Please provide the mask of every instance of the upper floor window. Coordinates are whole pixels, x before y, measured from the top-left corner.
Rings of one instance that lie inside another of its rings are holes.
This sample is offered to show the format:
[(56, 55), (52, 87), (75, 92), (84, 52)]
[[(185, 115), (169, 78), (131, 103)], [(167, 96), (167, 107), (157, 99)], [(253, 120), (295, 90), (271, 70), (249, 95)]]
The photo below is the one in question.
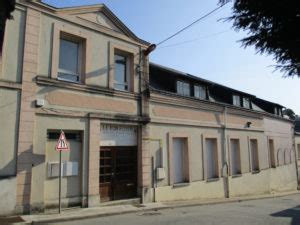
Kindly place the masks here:
[(194, 97), (202, 99), (206, 99), (207, 98), (206, 91), (206, 87), (204, 86), (199, 85), (195, 85), (194, 88)]
[(186, 96), (190, 96), (190, 84), (186, 82), (181, 81), (177, 81), (177, 92), (178, 94)]
[(250, 109), (250, 99), (248, 98), (243, 98), (243, 107), (249, 109)]
[(114, 88), (120, 90), (128, 90), (128, 82), (127, 63), (127, 58), (128, 57), (117, 54), (115, 54), (115, 65), (114, 84)]
[(274, 114), (280, 116), (282, 116), (282, 112), (280, 108), (276, 107), (274, 109)]
[(79, 83), (80, 82), (81, 60), (81, 43), (69, 40), (67, 40), (62, 38), (60, 39), (59, 58), (58, 79), (66, 81)]
[(240, 96), (238, 95), (233, 95), (233, 105), (237, 106), (241, 106)]

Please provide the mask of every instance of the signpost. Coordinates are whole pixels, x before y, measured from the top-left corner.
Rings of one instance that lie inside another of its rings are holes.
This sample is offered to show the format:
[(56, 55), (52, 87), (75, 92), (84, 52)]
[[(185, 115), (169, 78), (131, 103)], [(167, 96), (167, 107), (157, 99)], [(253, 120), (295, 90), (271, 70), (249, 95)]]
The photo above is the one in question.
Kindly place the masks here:
[(64, 132), (62, 131), (61, 130), (60, 136), (58, 140), (56, 145), (55, 150), (59, 152), (59, 213), (61, 213), (61, 188), (62, 170), (62, 159), (61, 154), (62, 156), (62, 151), (68, 151), (70, 150), (69, 145), (65, 136)]

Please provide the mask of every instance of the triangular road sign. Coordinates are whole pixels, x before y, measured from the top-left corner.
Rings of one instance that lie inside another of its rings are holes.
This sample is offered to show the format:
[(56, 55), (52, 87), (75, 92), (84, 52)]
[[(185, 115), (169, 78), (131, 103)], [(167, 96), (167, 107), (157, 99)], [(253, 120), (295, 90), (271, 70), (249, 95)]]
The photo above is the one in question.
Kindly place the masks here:
[(58, 151), (69, 151), (70, 149), (69, 150), (69, 145), (65, 136), (64, 132), (62, 130), (61, 133), (56, 145), (55, 150)]

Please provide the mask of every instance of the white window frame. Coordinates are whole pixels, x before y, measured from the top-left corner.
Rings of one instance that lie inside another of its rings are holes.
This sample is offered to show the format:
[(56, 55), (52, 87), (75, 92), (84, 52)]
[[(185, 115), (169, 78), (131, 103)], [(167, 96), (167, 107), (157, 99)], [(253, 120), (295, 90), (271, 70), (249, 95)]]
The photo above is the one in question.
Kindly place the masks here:
[[(176, 90), (177, 94), (179, 94), (185, 96), (190, 96), (190, 83), (182, 80), (177, 80), (176, 85)], [(188, 87), (188, 89), (185, 89), (186, 88)], [(188, 93), (187, 91), (188, 90)]]
[[(116, 64), (115, 56), (117, 55), (125, 58), (125, 78), (126, 82), (124, 83), (117, 82), (115, 79), (116, 73), (115, 71), (114, 75), (114, 89), (116, 90), (125, 91), (129, 91), (130, 89), (130, 77), (129, 72), (130, 74), (129, 67), (129, 57), (124, 54), (116, 53), (115, 51), (114, 58), (114, 63)], [(115, 85), (121, 85), (125, 87), (125, 89), (120, 89), (115, 87)]]
[[(77, 66), (77, 73), (76, 71), (75, 75), (73, 71), (66, 70), (62, 68), (59, 68), (60, 55), (59, 53), (58, 64), (58, 68), (57, 79), (63, 81), (75, 83), (80, 83), (81, 81), (82, 61), (82, 44), (80, 41), (76, 41), (68, 39), (69, 38), (60, 37), (59, 42), (61, 42), (61, 40), (72, 42), (77, 44), (78, 48), (78, 52), (77, 61), (78, 65)], [(71, 80), (64, 78), (60, 77), (60, 73), (61, 73), (72, 76), (77, 77), (77, 81)]]
[[(194, 97), (205, 100), (207, 99), (206, 86), (202, 85), (200, 85), (196, 84), (195, 86), (194, 84)], [(196, 92), (196, 89), (198, 88), (200, 89)], [(196, 94), (196, 93), (200, 93), (197, 95)], [(203, 93), (204, 95), (204, 96), (202, 95)]]
[[(246, 97), (243, 97), (243, 107), (248, 109), (252, 108), (251, 107), (250, 98)], [(248, 105), (247, 106), (247, 107), (246, 108), (246, 104), (245, 105), (246, 101)]]
[(233, 105), (236, 106), (241, 107), (241, 96), (239, 95), (233, 94), (232, 97)]

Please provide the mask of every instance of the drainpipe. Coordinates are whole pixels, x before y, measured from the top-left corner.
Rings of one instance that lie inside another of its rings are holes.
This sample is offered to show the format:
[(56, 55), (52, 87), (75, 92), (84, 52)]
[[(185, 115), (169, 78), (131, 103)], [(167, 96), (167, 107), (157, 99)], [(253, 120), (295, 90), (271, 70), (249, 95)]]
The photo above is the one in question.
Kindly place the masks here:
[(143, 102), (142, 93), (142, 70), (141, 66), (143, 59), (143, 52), (140, 46), (139, 53), (139, 63), (137, 67), (139, 79), (139, 99), (138, 104), (139, 116), (143, 117), (141, 116), (143, 115), (142, 108), (142, 100)]
[(295, 135), (295, 131), (294, 129), (295, 125), (293, 125), (292, 130), (292, 135), (293, 133), (292, 140), (292, 146), (294, 153), (295, 164), (296, 170), (297, 187), (297, 190), (300, 190), (299, 178), (298, 165), (298, 159), (296, 151)]
[(225, 198), (229, 198), (229, 181), (228, 177), (229, 173), (228, 163), (227, 146), (227, 138), (226, 140), (227, 132), (227, 106), (224, 106), (224, 116), (223, 133), (223, 141), (222, 139), (223, 145), (223, 159), (224, 161), (222, 171), (224, 186), (224, 194)]

